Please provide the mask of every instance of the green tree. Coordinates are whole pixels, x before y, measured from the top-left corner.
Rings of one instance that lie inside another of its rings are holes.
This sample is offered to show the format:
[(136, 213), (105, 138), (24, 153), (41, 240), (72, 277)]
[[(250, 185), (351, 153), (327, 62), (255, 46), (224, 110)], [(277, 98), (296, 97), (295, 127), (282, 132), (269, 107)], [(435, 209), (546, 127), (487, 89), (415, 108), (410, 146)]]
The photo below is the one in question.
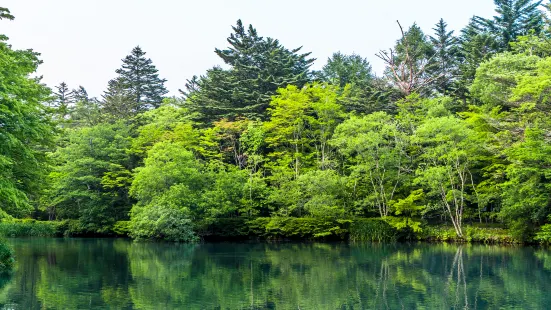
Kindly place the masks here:
[(50, 204), (55, 211), (56, 217), (62, 219), (79, 219), (82, 227), (91, 232), (108, 233), (116, 221), (127, 219), (132, 201), (128, 195), (128, 189), (132, 178), (130, 170), (131, 162), (127, 150), (130, 146), (130, 139), (129, 128), (121, 122), (111, 124), (100, 124), (96, 126), (69, 130), (68, 142), (65, 146), (59, 147), (54, 156), (56, 166), (51, 174)]
[(342, 88), (346, 86), (346, 84), (354, 84), (363, 87), (367, 86), (373, 78), (372, 68), (369, 62), (364, 58), (356, 54), (346, 55), (338, 52), (335, 53), (329, 58), (319, 74), (323, 81), (336, 85)]
[(488, 32), (495, 36), (499, 44), (500, 51), (510, 50), (510, 42), (515, 41), (518, 36), (526, 35), (533, 31), (538, 34), (543, 30), (544, 22), (543, 13), (538, 9), (543, 1), (525, 0), (494, 0), (497, 15), (492, 19), (488, 19), (477, 16), (473, 19), (483, 30)]
[(140, 113), (146, 111), (138, 106), (134, 100), (134, 96), (132, 94), (127, 88), (124, 81), (120, 77), (109, 81), (107, 89), (102, 96), (101, 107), (101, 113), (109, 119), (109, 120), (114, 121), (121, 119), (130, 119)]
[(255, 29), (250, 24), (246, 29), (239, 19), (237, 25), (232, 27), (234, 32), (228, 39), (229, 47), (225, 49), (215, 49), (216, 54), (231, 68), (227, 70), (216, 67), (207, 71), (206, 75), (199, 78), (195, 77), (188, 82), (184, 93), (188, 100), (191, 109), (199, 114), (199, 120), (210, 123), (225, 118), (232, 120), (239, 116), (243, 116), (252, 119), (266, 119), (265, 112), (269, 105), (272, 95), (276, 94), (277, 89), (291, 84), (301, 87), (310, 79), (309, 69), (314, 59), (308, 58), (311, 53), (300, 53), (301, 48), (292, 49), (290, 50), (281, 45), (277, 39), (260, 37)]
[(525, 76), (533, 75), (541, 59), (536, 56), (531, 56), (520, 54), (501, 53), (497, 55), (490, 60), (485, 62), (480, 65), (476, 72), (476, 77), (470, 89), (471, 95), (481, 103), (493, 106), (501, 106), (507, 108), (514, 106), (510, 100), (514, 89), (519, 81)]
[[(25, 216), (29, 215), (32, 210), (31, 202), (36, 201), (43, 185), (48, 166), (45, 152), (51, 147), (54, 130), (43, 103), (49, 100), (50, 90), (40, 83), (40, 80), (31, 76), (36, 70), (40, 62), (36, 53), (31, 50), (14, 50), (4, 40), (0, 40), (0, 61), (4, 70), (0, 70), (0, 79), (1, 83), (0, 92), (0, 207), (2, 215)], [(4, 10), (3, 14), (9, 14), (8, 10)]]
[(439, 199), (445, 214), (450, 220), (458, 237), (463, 237), (463, 219), (470, 200), (476, 204), (476, 199), (472, 199), (473, 179), (471, 171), (477, 162), (481, 146), (476, 134), (464, 121), (452, 116), (443, 116), (441, 117), (429, 118), (416, 130), (415, 141), (422, 146), (421, 163), (417, 169), (415, 182), (428, 190), (427, 194)]
[(406, 155), (406, 150), (408, 143), (406, 137), (399, 129), (398, 123), (389, 115), (384, 112), (377, 112), (366, 116), (360, 117), (353, 116), (337, 127), (332, 142), (343, 156), (350, 161), (351, 176), (355, 181), (355, 188), (365, 188), (363, 199), (359, 199), (356, 203), (363, 207), (375, 207), (382, 218), (391, 214), (391, 203), (395, 198), (401, 186), (405, 185), (407, 179), (408, 161)]
[(73, 104), (75, 103), (75, 93), (69, 89), (65, 82), (61, 82), (58, 86), (55, 87), (57, 91), (53, 93), (55, 97), (54, 102), (55, 115), (56, 114), (60, 121), (67, 121), (67, 119)]
[(429, 38), (435, 50), (434, 60), (435, 62), (435, 67), (432, 73), (436, 78), (434, 85), (436, 91), (443, 95), (448, 95), (452, 92), (458, 63), (457, 55), (458, 51), (457, 49), (458, 40), (454, 35), (454, 31), (449, 31), (447, 23), (442, 19), (433, 27), (434, 35)]
[(142, 111), (159, 107), (162, 102), (164, 97), (168, 92), (163, 84), (167, 81), (158, 77), (158, 70), (153, 64), (151, 59), (145, 57), (146, 53), (137, 45), (131, 52), (132, 53), (123, 59), (121, 68), (116, 70), (123, 88), (128, 92), (137, 111)]
[(73, 126), (78, 127), (94, 126), (100, 123), (101, 119), (100, 102), (95, 98), (90, 98), (86, 90), (82, 85), (77, 89), (73, 90), (75, 103), (73, 107), (70, 110), (70, 119)]

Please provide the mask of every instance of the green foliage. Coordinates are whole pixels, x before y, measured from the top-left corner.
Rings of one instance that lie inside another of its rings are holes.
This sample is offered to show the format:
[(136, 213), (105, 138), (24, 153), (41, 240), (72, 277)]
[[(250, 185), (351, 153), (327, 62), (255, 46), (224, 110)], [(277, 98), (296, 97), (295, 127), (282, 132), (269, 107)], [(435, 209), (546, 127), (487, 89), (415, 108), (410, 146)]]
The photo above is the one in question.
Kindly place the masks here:
[(453, 227), (447, 226), (427, 226), (422, 233), (418, 235), (419, 240), (433, 241), (456, 242), (472, 242), (492, 244), (513, 244), (518, 243), (521, 241), (515, 238), (506, 230), (500, 227), (466, 226), (464, 230), (465, 232), (463, 237), (458, 237)]
[(68, 219), (78, 218), (85, 226), (86, 230), (102, 233), (108, 232), (116, 221), (126, 219), (131, 201), (128, 195), (128, 188), (131, 181), (131, 175), (129, 170), (131, 163), (127, 151), (130, 145), (129, 134), (129, 128), (121, 122), (111, 124), (103, 124), (92, 127), (70, 130), (68, 134), (68, 142), (65, 147), (59, 147), (53, 157), (57, 165), (50, 175), (51, 188), (48, 190), (49, 198), (46, 202), (53, 218)]
[(3, 273), (10, 272), (14, 268), (15, 262), (15, 254), (12, 248), (8, 245), (6, 241), (2, 240), (0, 242), (0, 273), (5, 274)]
[[(15, 51), (0, 36), (0, 215), (0, 229), (8, 235), (129, 235), (136, 239), (160, 239), (183, 242), (220, 237), (280, 239), (344, 239), (377, 241), (407, 239), (509, 242), (502, 232), (463, 225), (476, 222), (505, 225), (515, 240), (544, 242), (550, 213), (551, 59), (548, 41), (551, 23), (536, 9), (541, 2), (528, 0), (496, 0), (496, 16), (491, 20), (475, 16), (456, 38), (443, 19), (437, 22), (430, 37), (415, 23), (405, 31), (392, 49), (378, 54), (387, 66), (382, 77), (374, 77), (368, 60), (355, 54), (334, 53), (320, 72), (309, 70), (314, 60), (300, 49), (287, 49), (275, 39), (261, 37), (255, 28), (238, 21), (225, 49), (214, 50), (227, 66), (214, 68), (188, 81), (183, 98), (166, 98), (165, 81), (140, 47), (134, 48), (106, 89), (102, 101), (90, 97), (82, 85), (72, 91), (64, 81), (52, 92), (31, 76), (40, 64), (34, 51)], [(30, 217), (51, 222), (17, 222), (12, 219)], [(0, 19), (12, 19), (9, 10), (0, 8)], [(446, 223), (453, 225), (452, 235), (447, 228), (427, 228)]]
[(51, 237), (59, 235), (63, 223), (59, 222), (42, 221), (38, 221), (31, 219), (25, 219), (23, 220), (12, 220), (4, 221), (0, 222), (0, 236), (9, 237)]
[(399, 235), (397, 230), (394, 228), (386, 221), (382, 219), (364, 219), (358, 218), (353, 220), (350, 226), (349, 239), (352, 241), (361, 242), (359, 241), (382, 242), (389, 242), (396, 241)]
[(235, 119), (238, 115), (253, 119), (266, 119), (265, 112), (270, 102), (271, 96), (276, 94), (277, 89), (285, 87), (292, 84), (301, 87), (309, 80), (309, 68), (314, 60), (309, 58), (310, 53), (299, 54), (301, 48), (289, 50), (280, 44), (277, 39), (260, 37), (251, 24), (247, 29), (239, 19), (237, 25), (232, 27), (233, 32), (228, 39), (230, 46), (226, 49), (215, 49), (216, 54), (231, 68), (227, 70), (218, 67), (208, 70), (206, 75), (199, 78), (195, 77), (187, 83), (185, 94), (191, 109), (198, 113), (198, 119), (204, 122), (211, 123), (222, 118)]
[[(51, 124), (51, 119), (42, 103), (49, 99), (50, 90), (31, 76), (36, 70), (39, 63), (38, 54), (30, 50), (13, 50), (2, 36), (0, 42), (0, 62), (3, 68), (0, 72), (0, 205), (3, 214), (19, 217), (29, 216), (33, 209), (32, 202), (42, 191), (47, 170), (47, 159), (44, 151), (51, 146), (54, 131)], [(2, 14), (3, 18), (9, 18), (9, 10), (3, 9)]]
[(132, 227), (131, 225), (131, 221), (119, 221), (115, 223), (113, 227), (113, 232), (118, 235), (121, 236), (126, 236), (130, 235)]
[(145, 57), (145, 52), (138, 46), (132, 50), (131, 54), (125, 57), (121, 68), (116, 70), (118, 77), (109, 82), (109, 87), (103, 96), (102, 108), (104, 113), (112, 117), (116, 120), (120, 117), (129, 118), (147, 110), (158, 107), (163, 103), (163, 98), (168, 92), (163, 84), (167, 81), (159, 78), (157, 69), (152, 63), (151, 59)]
[(348, 55), (337, 52), (330, 57), (320, 73), (322, 80), (340, 87), (344, 87), (348, 84), (353, 84), (362, 87), (368, 86), (374, 76), (373, 75), (371, 66), (367, 60), (356, 54)]
[(536, 68), (540, 58), (536, 56), (532, 56), (520, 54), (511, 54), (505, 53), (497, 55), (490, 60), (481, 64), (477, 70), (476, 77), (471, 87), (471, 94), (476, 98), (485, 104), (496, 106), (509, 106), (509, 100), (518, 82), (525, 76), (530, 76)]
[(164, 240), (176, 242), (195, 242), (197, 238), (194, 232), (192, 223), (188, 216), (184, 211), (167, 206), (160, 206), (145, 208), (136, 208), (132, 210), (131, 235), (135, 240)]
[(510, 42), (514, 41), (518, 36), (525, 35), (532, 31), (538, 34), (543, 30), (544, 24), (544, 18), (542, 12), (537, 8), (541, 5), (542, 1), (526, 0), (495, 0), (497, 15), (492, 19), (488, 19), (477, 16), (475, 20), (482, 29), (496, 36), (502, 50), (508, 50)]

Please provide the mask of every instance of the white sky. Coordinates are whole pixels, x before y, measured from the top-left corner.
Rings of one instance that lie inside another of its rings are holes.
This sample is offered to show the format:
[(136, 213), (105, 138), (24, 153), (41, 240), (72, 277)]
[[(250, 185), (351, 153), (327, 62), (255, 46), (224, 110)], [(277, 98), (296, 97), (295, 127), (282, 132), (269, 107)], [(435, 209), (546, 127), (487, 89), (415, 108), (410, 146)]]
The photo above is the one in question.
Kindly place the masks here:
[(121, 60), (137, 45), (141, 46), (159, 70), (160, 76), (168, 80), (167, 86), (171, 94), (177, 94), (177, 90), (184, 87), (186, 79), (202, 74), (214, 65), (221, 64), (221, 60), (214, 54), (214, 47), (225, 48), (227, 44), (226, 39), (237, 19), (241, 18), (245, 24), (253, 24), (261, 36), (277, 38), (287, 48), (303, 47), (303, 51), (310, 51), (317, 60), (313, 68), (320, 68), (333, 52), (356, 53), (368, 58), (376, 72), (381, 72), (384, 64), (374, 55), (381, 49), (392, 47), (400, 34), (396, 19), (405, 27), (417, 22), (426, 33), (432, 33), (433, 25), (442, 17), (457, 33), (473, 15), (489, 17), (494, 15), (493, 0), (342, 0), (338, 1), (320, 0), (193, 0), (13, 0), (3, 0), (0, 6), (9, 8), (16, 17), (15, 21), (0, 21), (0, 33), (6, 34), (15, 48), (22, 49), (31, 48), (41, 53), (43, 62), (38, 73), (44, 77), (43, 81), (52, 87), (65, 80), (72, 89), (82, 84), (93, 97), (100, 95), (121, 64)]

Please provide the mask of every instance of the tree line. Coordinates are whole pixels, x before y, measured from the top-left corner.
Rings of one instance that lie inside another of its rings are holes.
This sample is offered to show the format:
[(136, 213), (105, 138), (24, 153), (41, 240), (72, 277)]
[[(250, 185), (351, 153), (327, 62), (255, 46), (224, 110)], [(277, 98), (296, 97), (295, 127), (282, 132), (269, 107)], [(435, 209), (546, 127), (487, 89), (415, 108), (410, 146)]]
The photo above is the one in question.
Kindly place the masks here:
[[(394, 46), (375, 55), (387, 65), (382, 75), (375, 75), (368, 60), (357, 54), (333, 53), (321, 70), (311, 70), (315, 59), (301, 48), (287, 48), (275, 38), (261, 36), (252, 25), (247, 26), (238, 20), (224, 47), (214, 50), (227, 67), (216, 66), (188, 80), (177, 97), (170, 97), (155, 65), (138, 46), (123, 61), (101, 98), (90, 97), (82, 85), (72, 90), (65, 82), (51, 90), (31, 75), (40, 63), (37, 52), (12, 49), (5, 36), (0, 43), (0, 57), (6, 68), (0, 72), (0, 205), (4, 219), (29, 217), (52, 220), (74, 219), (86, 230), (97, 233), (110, 233), (119, 225), (127, 225), (132, 237), (186, 241), (195, 239), (194, 225), (199, 221), (243, 217), (310, 217), (336, 220), (358, 217), (381, 218), (397, 229), (416, 233), (432, 223), (449, 223), (459, 238), (465, 236), (465, 223), (502, 223), (517, 239), (550, 241), (551, 124), (549, 120), (551, 80), (551, 20), (547, 17), (551, 4), (530, 0), (495, 0), (496, 14), (492, 19), (476, 16), (457, 34), (442, 19), (426, 34), (416, 23), (407, 28), (397, 25), (402, 34)], [(8, 9), (2, 9), (2, 18), (13, 19)]]

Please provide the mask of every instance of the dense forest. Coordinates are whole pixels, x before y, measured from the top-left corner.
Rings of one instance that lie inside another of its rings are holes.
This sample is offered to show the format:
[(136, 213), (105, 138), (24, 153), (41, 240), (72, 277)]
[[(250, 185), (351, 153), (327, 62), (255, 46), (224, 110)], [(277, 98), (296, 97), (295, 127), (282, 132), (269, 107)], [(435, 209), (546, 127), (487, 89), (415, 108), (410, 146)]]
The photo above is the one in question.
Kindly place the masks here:
[[(311, 69), (315, 59), (300, 48), (288, 47), (238, 20), (226, 42), (214, 51), (226, 66), (216, 66), (182, 84), (181, 95), (168, 98), (164, 80), (143, 49), (135, 47), (115, 72), (101, 98), (90, 97), (84, 87), (62, 83), (51, 90), (33, 75), (40, 63), (38, 52), (13, 49), (4, 35), (0, 39), (0, 205), (3, 222), (27, 220), (69, 222), (73, 229), (94, 234), (127, 234), (136, 239), (195, 240), (200, 236), (240, 228), (250, 235), (308, 236), (319, 238), (343, 235), (348, 227), (385, 224), (406, 236), (416, 236), (436, 225), (448, 225), (459, 239), (466, 237), (468, 227), (501, 227), (517, 240), (547, 242), (551, 240), (551, 37), (551, 4), (530, 0), (495, 0), (496, 16), (489, 18), (476, 16), (459, 32), (450, 31), (442, 19), (431, 29), (396, 24), (402, 35), (393, 46), (375, 55), (387, 66), (382, 74), (375, 75), (367, 58), (335, 52), (320, 70)], [(14, 19), (7, 8), (0, 8), (0, 19)]]

